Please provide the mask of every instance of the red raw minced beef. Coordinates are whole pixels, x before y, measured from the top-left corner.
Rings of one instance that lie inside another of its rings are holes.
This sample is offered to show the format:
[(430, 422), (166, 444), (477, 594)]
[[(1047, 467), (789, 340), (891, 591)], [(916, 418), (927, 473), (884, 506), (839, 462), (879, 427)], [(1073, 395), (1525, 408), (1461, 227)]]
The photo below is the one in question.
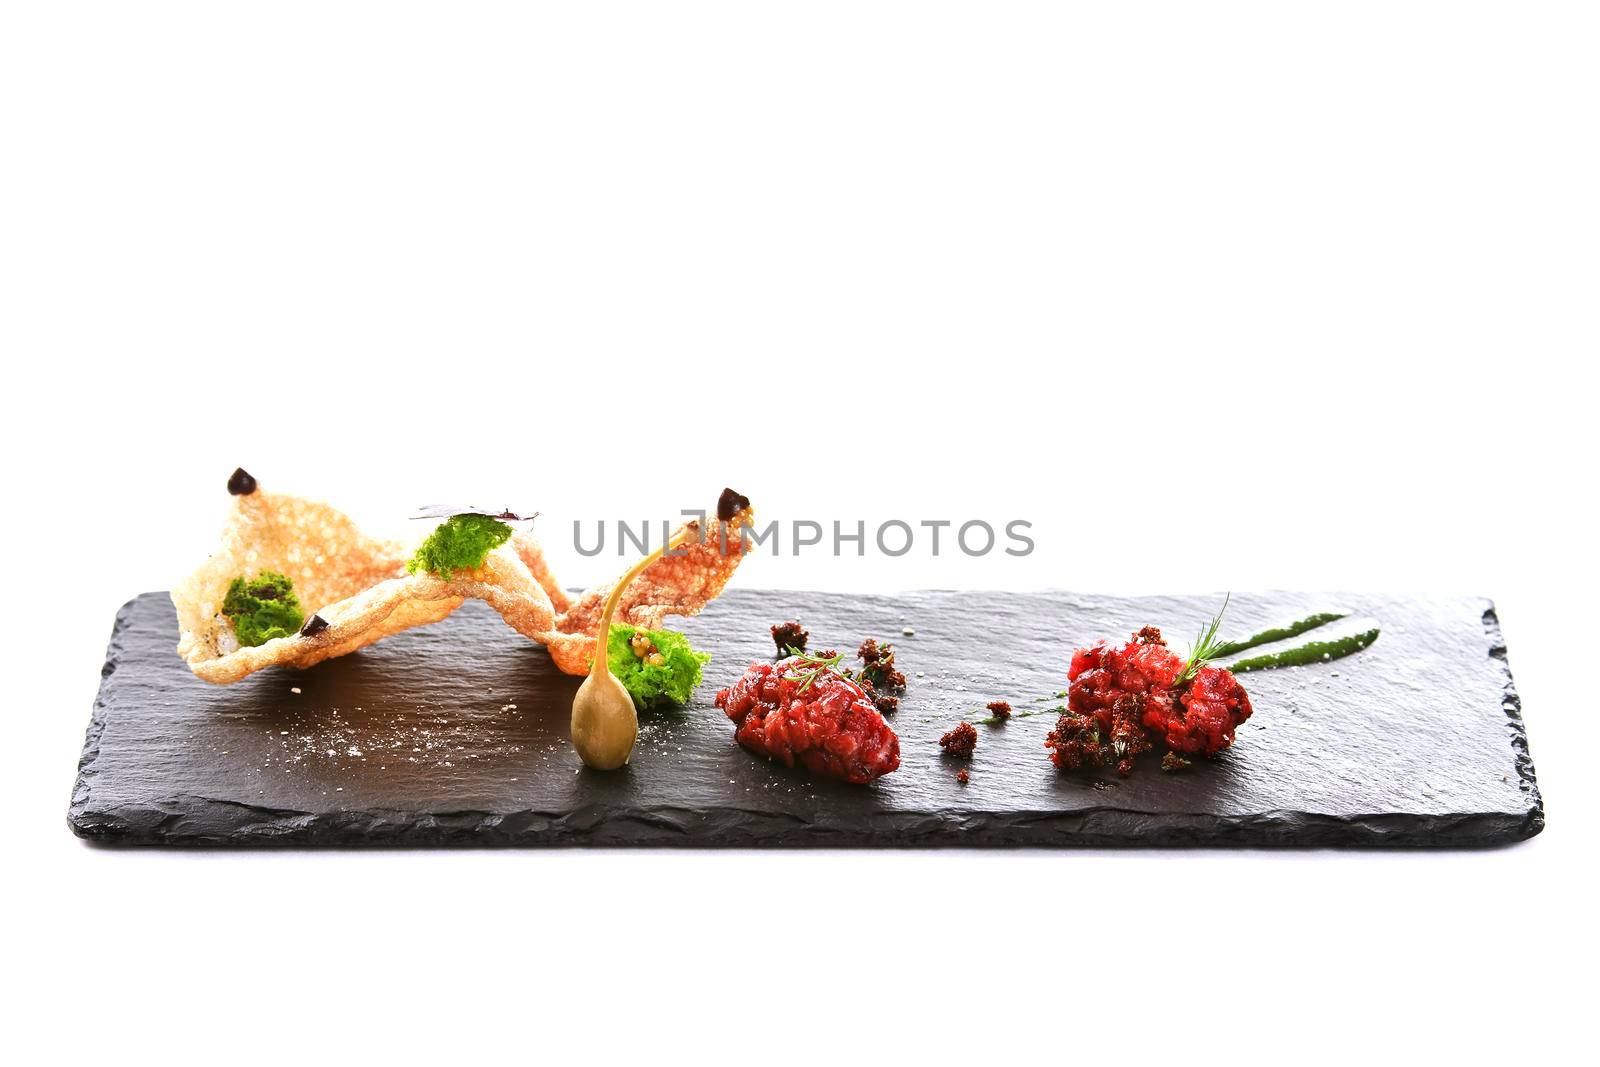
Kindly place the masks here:
[(746, 748), (790, 766), (802, 765), (813, 774), (863, 784), (899, 768), (899, 738), (861, 687), (828, 669), (810, 669), (792, 658), (776, 664), (754, 663), (733, 685), (718, 692), (714, 701), (736, 725), (735, 739)]
[[(1120, 775), (1130, 774), (1137, 756), (1153, 747), (1145, 729), (1159, 729), (1155, 722), (1166, 723), (1175, 702), (1172, 686), (1183, 667), (1183, 660), (1167, 648), (1157, 627), (1145, 627), (1121, 648), (1109, 648), (1104, 642), (1075, 651), (1069, 670), (1068, 711), (1093, 718), (1105, 745), (1096, 749), (1107, 762), (1114, 762)], [(1080, 746), (1088, 741), (1079, 725), (1073, 725), (1068, 732)]]
[(1234, 675), (1222, 667), (1202, 666), (1180, 696), (1177, 707), (1169, 713), (1161, 727), (1166, 744), (1174, 751), (1211, 757), (1232, 744), (1237, 727), (1249, 718), (1253, 711), (1249, 697)]
[(1070, 770), (1114, 763), (1120, 775), (1130, 774), (1137, 756), (1159, 743), (1170, 749), (1162, 768), (1174, 770), (1186, 765), (1182, 755), (1215, 756), (1233, 742), (1237, 726), (1253, 713), (1247, 693), (1232, 674), (1222, 667), (1202, 666), (1178, 686), (1185, 662), (1167, 648), (1158, 628), (1146, 626), (1121, 648), (1108, 647), (1105, 642), (1075, 650), (1069, 670), (1068, 708), (1045, 742), (1056, 765)]

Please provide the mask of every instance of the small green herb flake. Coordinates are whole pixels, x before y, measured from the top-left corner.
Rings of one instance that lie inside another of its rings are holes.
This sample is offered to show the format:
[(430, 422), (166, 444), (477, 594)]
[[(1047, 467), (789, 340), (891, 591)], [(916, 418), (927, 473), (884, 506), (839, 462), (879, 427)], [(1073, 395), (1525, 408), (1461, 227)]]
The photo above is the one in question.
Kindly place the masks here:
[(407, 566), (409, 573), (425, 572), (447, 580), (451, 579), (457, 571), (470, 571), (482, 566), (489, 552), (506, 542), (512, 535), (511, 526), (487, 516), (472, 514), (455, 515), (439, 525), (419, 547)]
[[(712, 657), (693, 649), (685, 635), (667, 630), (641, 630), (624, 624), (612, 624), (607, 645), (608, 664), (612, 672), (629, 692), (640, 710), (648, 710), (687, 704), (696, 688), (701, 684), (703, 667)], [(635, 635), (641, 633), (647, 638), (662, 661), (655, 665), (636, 653), (632, 643)]]
[(237, 577), (231, 582), (222, 606), (222, 613), (233, 622), (235, 636), (242, 646), (256, 647), (276, 638), (288, 637), (298, 632), (305, 619), (289, 578), (277, 572), (262, 571), (253, 578)]
[(1015, 711), (1006, 719), (991, 715), (987, 717), (969, 720), (976, 724), (985, 725), (1000, 725), (1012, 719), (1021, 719), (1045, 714), (1058, 715), (1065, 713), (1065, 706), (1057, 706), (1049, 709), (1044, 708)]

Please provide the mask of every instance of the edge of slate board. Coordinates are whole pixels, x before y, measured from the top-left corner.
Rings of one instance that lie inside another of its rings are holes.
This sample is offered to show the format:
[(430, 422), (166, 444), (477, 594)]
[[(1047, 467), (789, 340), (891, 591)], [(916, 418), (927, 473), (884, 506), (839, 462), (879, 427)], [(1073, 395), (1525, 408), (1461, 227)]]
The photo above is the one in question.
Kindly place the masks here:
[[(829, 826), (826, 814), (806, 825), (782, 815), (758, 813), (727, 806), (719, 810), (660, 806), (648, 814), (607, 805), (586, 805), (570, 811), (502, 814), (470, 810), (443, 812), (418, 822), (413, 813), (380, 809), (318, 813), (261, 809), (267, 820), (251, 833), (217, 811), (234, 805), (198, 797), (196, 806), (150, 807), (127, 818), (94, 811), (90, 804), (93, 767), (105, 726), (104, 686), (119, 665), (126, 617), (137, 598), (126, 602), (117, 613), (69, 806), (68, 823), (73, 833), (92, 844), (204, 847), (436, 847), (681, 846), (691, 825), (698, 831), (693, 847), (1099, 847), (1476, 848), (1508, 845), (1540, 834), (1546, 820), (1521, 708), (1494, 604), (1489, 600), (1482, 617), (1490, 657), (1498, 661), (1503, 679), (1503, 704), (1521, 788), (1532, 804), (1523, 814), (1493, 812), (1432, 816), (1410, 813), (1342, 817), (1302, 812), (1264, 812), (1253, 816), (1155, 815), (1109, 808), (1072, 812), (1009, 812), (1002, 823), (983, 812), (884, 813), (872, 834)], [(182, 834), (168, 831), (182, 822)]]

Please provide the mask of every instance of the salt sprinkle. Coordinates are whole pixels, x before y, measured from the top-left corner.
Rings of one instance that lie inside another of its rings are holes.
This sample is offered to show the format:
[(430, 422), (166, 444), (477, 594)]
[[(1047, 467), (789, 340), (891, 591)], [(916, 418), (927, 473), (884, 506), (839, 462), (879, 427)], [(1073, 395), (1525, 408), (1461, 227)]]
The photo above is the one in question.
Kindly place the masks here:
[(295, 695), (299, 695), (303, 692), (300, 687), (291, 687), (290, 692)]

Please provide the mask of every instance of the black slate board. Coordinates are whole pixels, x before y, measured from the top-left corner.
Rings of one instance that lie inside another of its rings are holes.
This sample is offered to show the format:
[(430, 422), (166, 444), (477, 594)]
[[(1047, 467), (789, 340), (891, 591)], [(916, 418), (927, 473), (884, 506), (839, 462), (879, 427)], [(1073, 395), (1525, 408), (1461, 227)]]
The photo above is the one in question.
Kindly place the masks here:
[[(935, 742), (942, 731), (999, 697), (1028, 709), (1031, 696), (1059, 691), (1071, 647), (1154, 623), (1186, 639), (1215, 608), (1217, 598), (1106, 598), (1057, 594), (923, 592), (889, 596), (733, 590), (681, 628), (714, 657), (694, 707), (645, 719), (631, 766), (609, 775), (582, 769), (565, 736), (576, 683), (481, 603), (469, 602), (453, 617), (304, 672), (272, 669), (222, 689), (194, 679), (175, 654), (176, 619), (165, 594), (144, 594), (119, 611), (71, 803), (69, 822), (78, 835), (106, 843), (307, 846), (573, 844), (719, 846), (1102, 845), (1482, 846), (1523, 839), (1541, 831), (1545, 817), (1492, 604), (1475, 598), (1415, 600), (1362, 595), (1235, 594), (1226, 629), (1236, 636), (1334, 606), (1379, 621), (1384, 636), (1364, 653), (1331, 664), (1245, 675), (1256, 711), (1224, 758), (1165, 775), (1149, 755), (1134, 776), (1059, 774), (1041, 746), (1055, 716), (1044, 713), (981, 730), (965, 788)], [(894, 640), (911, 689), (893, 722), (902, 741), (902, 768), (866, 788), (821, 781), (753, 756), (732, 743), (732, 725), (711, 703), (715, 690), (772, 650), (768, 626), (790, 616), (810, 627), (814, 647), (852, 648), (864, 635)]]

